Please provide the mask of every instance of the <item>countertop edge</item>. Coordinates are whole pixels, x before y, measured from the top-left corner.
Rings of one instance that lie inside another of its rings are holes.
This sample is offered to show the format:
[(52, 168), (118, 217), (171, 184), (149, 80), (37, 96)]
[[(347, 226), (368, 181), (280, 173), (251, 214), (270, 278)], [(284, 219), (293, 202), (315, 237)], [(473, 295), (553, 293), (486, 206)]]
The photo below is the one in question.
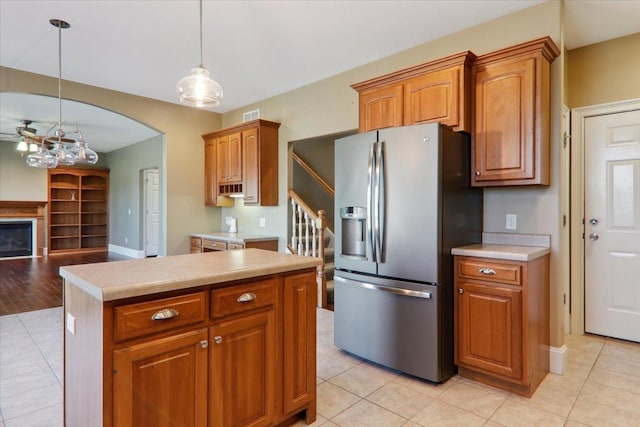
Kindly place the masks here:
[[(209, 272), (170, 278), (165, 280), (151, 280), (144, 282), (125, 284), (121, 286), (110, 288), (91, 283), (83, 274), (74, 274), (72, 266), (60, 267), (59, 272), (60, 276), (72, 286), (80, 289), (99, 301), (105, 302), (173, 291), (183, 290), (207, 285), (224, 283), (264, 276), (314, 268), (321, 264), (321, 260), (314, 257), (299, 257), (294, 263), (278, 261), (261, 263), (255, 266), (250, 265), (243, 268), (226, 271)], [(261, 251), (257, 249), (250, 249), (244, 251)]]
[(463, 256), (470, 256), (482, 258), (488, 258), (518, 261), (531, 261), (551, 253), (550, 248), (546, 247), (528, 246), (501, 245), (495, 244), (479, 244), (454, 248), (451, 251), (452, 255)]
[(234, 236), (237, 233), (221, 232), (217, 232), (213, 233), (190, 233), (189, 236), (196, 237), (221, 240), (223, 241), (236, 243), (253, 242), (264, 241), (279, 240), (278, 236), (271, 236), (263, 235), (265, 236), (238, 233)]

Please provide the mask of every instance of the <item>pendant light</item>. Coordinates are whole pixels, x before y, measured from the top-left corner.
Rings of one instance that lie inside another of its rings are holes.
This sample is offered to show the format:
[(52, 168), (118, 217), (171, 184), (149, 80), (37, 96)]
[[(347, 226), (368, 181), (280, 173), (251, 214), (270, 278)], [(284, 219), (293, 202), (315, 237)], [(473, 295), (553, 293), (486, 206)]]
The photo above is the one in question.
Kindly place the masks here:
[[(62, 128), (62, 104), (61, 91), (62, 69), (62, 55), (61, 51), (62, 47), (61, 38), (62, 29), (70, 28), (70, 24), (65, 21), (58, 19), (50, 19), (50, 24), (58, 28), (58, 93), (59, 115), (58, 123), (49, 129), (41, 140), (35, 152), (28, 155), (26, 161), (29, 166), (36, 167), (54, 168), (60, 165), (73, 165), (76, 163), (95, 164), (98, 160), (98, 155), (93, 150), (89, 149), (76, 125), (73, 133), (79, 134), (79, 141), (69, 138)], [(45, 145), (52, 144), (52, 149), (49, 151)], [(77, 153), (82, 152), (80, 156)], [(68, 147), (73, 144), (72, 148)]]
[(202, 56), (203, 47), (202, 36), (202, 0), (200, 0), (200, 63), (198, 67), (192, 69), (190, 74), (180, 80), (177, 84), (176, 88), (179, 101), (183, 104), (199, 108), (209, 108), (218, 106), (223, 96), (222, 88), (220, 84), (211, 78), (210, 73), (203, 65)]
[(57, 19), (50, 19), (50, 24), (58, 28), (58, 69), (59, 73), (58, 84), (58, 92), (59, 114), (58, 127), (55, 131), (53, 136), (45, 137), (43, 143), (49, 143), (53, 144), (53, 148), (49, 151), (58, 159), (58, 165), (73, 165), (75, 162), (73, 154), (67, 149), (63, 138), (65, 138), (65, 133), (62, 129), (62, 113), (61, 90), (61, 73), (62, 54), (61, 37), (62, 29), (70, 28), (70, 24), (65, 21)]

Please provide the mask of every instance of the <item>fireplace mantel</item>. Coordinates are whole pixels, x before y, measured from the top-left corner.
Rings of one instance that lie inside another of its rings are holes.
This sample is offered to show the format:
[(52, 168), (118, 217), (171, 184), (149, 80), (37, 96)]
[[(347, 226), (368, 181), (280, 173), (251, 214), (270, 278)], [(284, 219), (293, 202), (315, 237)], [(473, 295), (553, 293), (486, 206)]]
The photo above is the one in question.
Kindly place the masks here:
[(44, 221), (45, 209), (47, 205), (47, 201), (4, 201), (0, 200), (0, 219), (5, 218), (35, 218), (37, 221), (37, 245), (36, 256), (43, 256), (44, 238)]

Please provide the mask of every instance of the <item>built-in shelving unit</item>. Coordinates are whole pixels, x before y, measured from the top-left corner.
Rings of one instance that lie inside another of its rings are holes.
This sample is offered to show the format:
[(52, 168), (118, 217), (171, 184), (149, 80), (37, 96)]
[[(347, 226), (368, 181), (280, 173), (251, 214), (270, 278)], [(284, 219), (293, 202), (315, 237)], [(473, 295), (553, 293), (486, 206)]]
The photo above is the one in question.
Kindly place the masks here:
[(107, 250), (108, 241), (108, 195), (109, 171), (105, 169), (58, 168), (49, 170), (48, 190), (49, 198), (48, 229), (48, 252), (52, 254), (66, 252)]

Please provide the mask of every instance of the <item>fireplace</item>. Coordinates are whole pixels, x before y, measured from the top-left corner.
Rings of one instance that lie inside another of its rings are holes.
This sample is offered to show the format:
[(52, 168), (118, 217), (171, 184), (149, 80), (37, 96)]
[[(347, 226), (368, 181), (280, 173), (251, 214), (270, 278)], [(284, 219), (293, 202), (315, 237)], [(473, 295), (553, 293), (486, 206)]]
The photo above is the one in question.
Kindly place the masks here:
[(0, 258), (15, 257), (32, 256), (35, 237), (34, 232), (34, 226), (33, 221), (29, 220), (23, 221), (19, 220), (13, 221), (0, 221)]
[[(43, 201), (10, 201), (0, 200), (0, 224), (2, 224), (2, 228), (0, 228), (0, 259), (7, 259), (12, 257), (25, 256), (39, 257), (44, 255), (44, 215), (47, 202)], [(6, 249), (12, 246), (24, 246), (17, 249)], [(26, 226), (31, 227), (27, 238)], [(21, 255), (11, 254), (17, 250)], [(25, 255), (21, 254), (27, 251), (27, 244), (29, 253)]]

